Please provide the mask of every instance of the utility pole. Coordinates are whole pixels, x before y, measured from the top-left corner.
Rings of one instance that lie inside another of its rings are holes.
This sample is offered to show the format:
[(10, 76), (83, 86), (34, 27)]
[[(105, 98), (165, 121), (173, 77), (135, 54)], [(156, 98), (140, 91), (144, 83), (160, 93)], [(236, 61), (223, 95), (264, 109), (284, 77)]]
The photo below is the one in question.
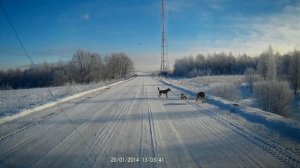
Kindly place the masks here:
[(165, 0), (161, 0), (162, 19), (162, 34), (161, 51), (161, 65), (160, 72), (163, 73), (168, 73), (169, 69), (169, 66), (167, 56), (168, 55), (167, 48), (167, 43), (166, 26), (166, 7)]

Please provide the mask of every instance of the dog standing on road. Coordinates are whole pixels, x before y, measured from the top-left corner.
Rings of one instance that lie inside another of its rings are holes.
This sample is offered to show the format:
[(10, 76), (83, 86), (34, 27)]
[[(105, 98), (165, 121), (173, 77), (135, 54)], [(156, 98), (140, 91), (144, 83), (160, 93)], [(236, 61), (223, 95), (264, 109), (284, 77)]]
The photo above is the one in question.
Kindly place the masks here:
[(168, 92), (172, 91), (171, 90), (170, 88), (164, 90), (160, 90), (158, 86), (158, 89), (159, 93), (158, 98), (161, 98), (161, 94), (165, 94), (166, 96), (167, 99), (168, 97)]
[(187, 99), (187, 98), (184, 93), (181, 93), (181, 100), (183, 100)]
[(196, 102), (197, 104), (197, 101), (200, 97), (200, 99), (202, 102), (203, 104), (205, 100), (205, 92), (199, 92), (197, 95)]

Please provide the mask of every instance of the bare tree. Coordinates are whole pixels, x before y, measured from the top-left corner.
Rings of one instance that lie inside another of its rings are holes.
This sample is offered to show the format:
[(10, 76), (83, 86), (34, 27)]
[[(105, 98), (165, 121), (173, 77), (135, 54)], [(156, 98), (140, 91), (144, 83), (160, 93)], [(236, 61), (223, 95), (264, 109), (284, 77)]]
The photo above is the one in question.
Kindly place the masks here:
[(292, 56), (289, 66), (290, 64), (289, 69), (289, 78), (291, 82), (292, 87), (294, 91), (294, 94), (297, 94), (298, 89), (299, 91), (300, 85), (300, 51), (294, 51), (292, 55)]
[(73, 78), (77, 80), (75, 81), (82, 83), (86, 83), (90, 82), (90, 80), (89, 76), (92, 70), (92, 66), (93, 64), (92, 60), (92, 56), (88, 51), (78, 50), (77, 50), (72, 59), (70, 63), (71, 65), (71, 72), (70, 72)]
[(29, 68), (24, 70), (16, 69), (10, 69), (6, 71), (0, 71), (0, 89), (10, 89), (39, 87), (54, 86), (63, 85), (66, 83), (83, 83), (98, 82), (105, 79), (117, 79), (127, 77), (131, 74), (134, 69), (134, 65), (131, 59), (124, 53), (118, 53), (112, 54), (108, 56), (103, 60), (100, 54), (82, 50), (77, 50), (73, 56), (71, 61), (65, 63), (61, 62), (49, 64), (50, 63), (37, 64), (33, 65)]
[(110, 79), (118, 79), (120, 78), (119, 73), (120, 75), (120, 66), (121, 64), (119, 59), (117, 58), (119, 57), (118, 54), (111, 54), (111, 55), (106, 57), (106, 68), (107, 68), (106, 70)]
[(106, 57), (106, 70), (108, 74), (109, 78), (113, 79), (117, 79), (125, 77), (131, 73), (133, 71), (134, 67), (132, 60), (124, 53), (114, 53)]
[(90, 53), (91, 66), (91, 70), (88, 76), (90, 81), (98, 82), (102, 80), (103, 78), (104, 80), (104, 64), (103, 64), (101, 55), (97, 53)]
[(134, 65), (132, 61), (126, 54), (122, 53), (121, 55), (122, 63), (122, 68), (121, 75), (123, 78), (128, 76), (129, 75), (131, 74), (134, 69)]

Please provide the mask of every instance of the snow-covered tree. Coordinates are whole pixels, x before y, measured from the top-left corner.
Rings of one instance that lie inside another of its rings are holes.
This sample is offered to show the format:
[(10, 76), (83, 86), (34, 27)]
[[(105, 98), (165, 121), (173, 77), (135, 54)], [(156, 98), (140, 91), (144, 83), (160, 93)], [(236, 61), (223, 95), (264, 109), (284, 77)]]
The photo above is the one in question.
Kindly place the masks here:
[(297, 92), (300, 88), (300, 51), (294, 51), (292, 55), (292, 56), (289, 66), (290, 64), (289, 69), (289, 78), (291, 82), (292, 87), (294, 91), (294, 94), (297, 94)]
[(106, 64), (106, 68), (107, 76), (112, 79), (118, 79), (124, 77), (125, 77), (130, 74), (133, 70), (134, 69), (134, 65), (131, 59), (124, 53), (114, 53), (106, 57), (105, 60)]
[(82, 50), (77, 50), (72, 59), (70, 63), (72, 68), (70, 72), (72, 77), (76, 79), (77, 82), (84, 83), (89, 83), (90, 81), (90, 73), (92, 72), (93, 58), (90, 52)]
[(278, 57), (277, 60), (278, 64), (277, 62), (277, 66), (278, 78), (280, 79), (284, 79), (284, 80), (288, 79), (289, 76), (288, 76), (290, 69), (290, 65), (292, 54), (293, 53), (289, 53)]
[(266, 51), (261, 54), (258, 61), (257, 70), (258, 72), (264, 79), (269, 80), (275, 80), (277, 75), (277, 71), (276, 66), (277, 66), (275, 56), (273, 50), (271, 46), (269, 46), (269, 47)]
[(255, 69), (251, 68), (247, 68), (245, 72), (245, 79), (248, 84), (249, 84), (250, 92), (252, 93), (253, 91), (254, 83), (258, 81), (259, 78), (257, 74), (256, 73)]

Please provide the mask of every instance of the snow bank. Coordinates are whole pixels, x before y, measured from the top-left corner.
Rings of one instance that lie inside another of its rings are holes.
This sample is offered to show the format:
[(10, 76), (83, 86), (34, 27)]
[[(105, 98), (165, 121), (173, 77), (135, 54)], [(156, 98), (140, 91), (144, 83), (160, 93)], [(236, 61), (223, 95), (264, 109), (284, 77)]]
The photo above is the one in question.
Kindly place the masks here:
[(57, 100), (53, 102), (48, 103), (38, 106), (35, 107), (31, 109), (27, 109), (20, 112), (14, 115), (10, 116), (6, 116), (2, 118), (0, 118), (0, 124), (3, 124), (9, 121), (11, 121), (17, 118), (25, 116), (32, 113), (52, 107), (60, 103), (62, 103), (78, 98), (91, 93), (109, 88), (110, 87), (124, 82), (132, 79), (133, 78), (129, 78), (129, 79), (121, 81), (105, 86), (104, 86), (94, 89), (86, 91), (84, 91), (80, 93), (70, 96), (65, 97)]
[[(225, 110), (227, 110), (234, 113), (239, 115), (248, 121), (256, 123), (261, 124), (270, 129), (277, 132), (282, 135), (286, 137), (294, 140), (300, 143), (300, 124), (297, 122), (293, 120), (289, 119), (287, 119), (279, 115), (268, 112), (255, 108), (245, 106), (231, 102), (221, 98), (209, 95), (207, 95), (206, 100), (206, 102), (213, 105)], [(185, 87), (175, 85), (165, 79), (160, 79), (161, 81), (167, 85), (171, 86), (188, 94), (194, 97), (196, 97), (196, 93), (190, 89), (189, 89)]]

